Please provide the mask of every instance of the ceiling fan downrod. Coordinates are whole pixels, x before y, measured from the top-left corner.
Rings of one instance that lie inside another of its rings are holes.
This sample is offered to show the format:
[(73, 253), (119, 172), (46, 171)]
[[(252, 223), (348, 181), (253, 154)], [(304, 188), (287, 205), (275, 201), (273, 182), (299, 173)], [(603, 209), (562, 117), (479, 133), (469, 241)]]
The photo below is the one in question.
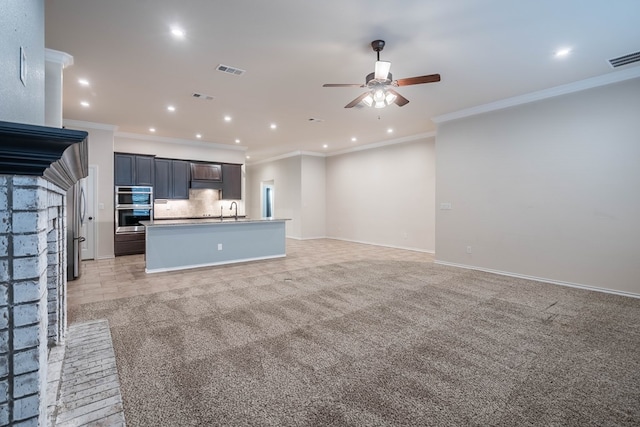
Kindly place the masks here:
[(377, 53), (377, 60), (380, 61), (380, 51), (382, 51), (385, 45), (385, 41), (383, 40), (374, 40), (371, 44), (372, 49)]

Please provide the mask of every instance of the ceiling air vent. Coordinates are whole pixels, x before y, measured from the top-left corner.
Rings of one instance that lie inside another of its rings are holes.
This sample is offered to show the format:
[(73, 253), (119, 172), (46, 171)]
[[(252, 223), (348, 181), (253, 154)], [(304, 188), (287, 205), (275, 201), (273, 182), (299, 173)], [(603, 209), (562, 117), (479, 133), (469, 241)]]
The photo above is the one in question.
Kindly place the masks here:
[(615, 68), (633, 63), (640, 61), (640, 51), (615, 58), (609, 60), (610, 65)]
[(200, 99), (210, 101), (214, 99), (214, 97), (210, 95), (208, 95), (201, 93), (195, 93), (195, 91), (192, 95), (192, 97), (196, 99)]
[(220, 64), (216, 68), (216, 70), (226, 73), (234, 75), (238, 75), (238, 76), (243, 74), (247, 71), (241, 69)]

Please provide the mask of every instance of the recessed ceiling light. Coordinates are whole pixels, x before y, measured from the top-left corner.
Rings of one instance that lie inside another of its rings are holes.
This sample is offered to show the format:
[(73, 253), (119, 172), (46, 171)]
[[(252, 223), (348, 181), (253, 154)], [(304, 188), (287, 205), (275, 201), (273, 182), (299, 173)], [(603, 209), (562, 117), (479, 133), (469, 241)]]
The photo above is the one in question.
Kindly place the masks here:
[(175, 112), (176, 108), (174, 106), (170, 105), (167, 108), (167, 110), (171, 112)]
[(151, 127), (149, 129), (150, 132), (154, 132), (157, 130), (155, 128)]
[(250, 159), (250, 156), (248, 155), (247, 154), (246, 159)]
[(387, 131), (387, 133), (392, 133), (395, 131), (391, 128), (388, 128)]
[(81, 101), (80, 104), (84, 107), (88, 107), (90, 106), (89, 102), (85, 101)]
[(274, 123), (273, 122), (270, 126), (271, 129), (276, 129), (277, 127), (278, 126)]
[(351, 140), (352, 142), (356, 142), (357, 140), (357, 138), (356, 137), (352, 137)]
[(196, 133), (196, 138), (200, 139), (202, 136), (202, 135), (198, 133), (197, 135)]
[(184, 39), (185, 34), (184, 30), (178, 27), (172, 27), (171, 30), (172, 35), (176, 38), (182, 39), (183, 37)]
[(229, 122), (233, 119), (231, 117), (227, 115), (228, 116), (224, 116), (224, 121)]
[(235, 143), (239, 144), (241, 142), (240, 139), (235, 139)]
[(82, 79), (78, 79), (78, 83), (83, 86), (89, 86), (89, 81), (85, 79), (81, 78)]
[(323, 148), (328, 148), (328, 145), (327, 144), (323, 144)]
[(556, 51), (554, 55), (558, 58), (561, 57), (565, 57), (571, 53), (571, 49), (569, 48), (564, 48)]

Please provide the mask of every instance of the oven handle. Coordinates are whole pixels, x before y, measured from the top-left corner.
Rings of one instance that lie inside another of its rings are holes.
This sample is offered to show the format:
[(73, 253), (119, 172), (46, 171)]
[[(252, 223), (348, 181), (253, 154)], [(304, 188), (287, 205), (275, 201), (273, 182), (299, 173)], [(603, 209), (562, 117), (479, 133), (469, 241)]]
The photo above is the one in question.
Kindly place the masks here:
[(153, 209), (153, 205), (133, 205), (129, 204), (125, 205), (123, 204), (119, 204), (121, 205), (116, 205), (116, 210), (124, 210), (128, 209), (143, 210), (148, 210)]

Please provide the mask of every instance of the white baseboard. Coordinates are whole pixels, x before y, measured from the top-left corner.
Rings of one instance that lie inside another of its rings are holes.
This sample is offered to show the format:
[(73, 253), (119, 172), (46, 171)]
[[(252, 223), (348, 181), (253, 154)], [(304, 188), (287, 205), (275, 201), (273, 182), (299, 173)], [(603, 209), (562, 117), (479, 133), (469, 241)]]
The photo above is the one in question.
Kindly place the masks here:
[(640, 298), (640, 294), (629, 292), (597, 287), (588, 285), (573, 283), (538, 277), (525, 275), (497, 270), (482, 268), (470, 265), (460, 264), (437, 260), (433, 262), (437, 264), (467, 269), (481, 271), (500, 275), (530, 280), (564, 286), (600, 292), (618, 295), (635, 298)]
[(406, 247), (402, 246), (390, 245), (383, 244), (364, 241), (355, 240), (335, 237), (326, 237), (324, 238), (329, 239), (349, 242), (377, 246), (390, 248), (397, 249), (406, 250), (432, 254), (436, 253), (433, 251), (427, 250), (420, 248)]
[(396, 249), (406, 250), (425, 253), (432, 254), (436, 253), (433, 251), (427, 250), (419, 248), (406, 247), (400, 246), (388, 245), (363, 241), (347, 239), (335, 237), (324, 236), (312, 237), (308, 237), (302, 238), (300, 237), (286, 236), (287, 239), (300, 240), (300, 241), (307, 240), (311, 240), (326, 239), (343, 241), (362, 244), (391, 248)]

